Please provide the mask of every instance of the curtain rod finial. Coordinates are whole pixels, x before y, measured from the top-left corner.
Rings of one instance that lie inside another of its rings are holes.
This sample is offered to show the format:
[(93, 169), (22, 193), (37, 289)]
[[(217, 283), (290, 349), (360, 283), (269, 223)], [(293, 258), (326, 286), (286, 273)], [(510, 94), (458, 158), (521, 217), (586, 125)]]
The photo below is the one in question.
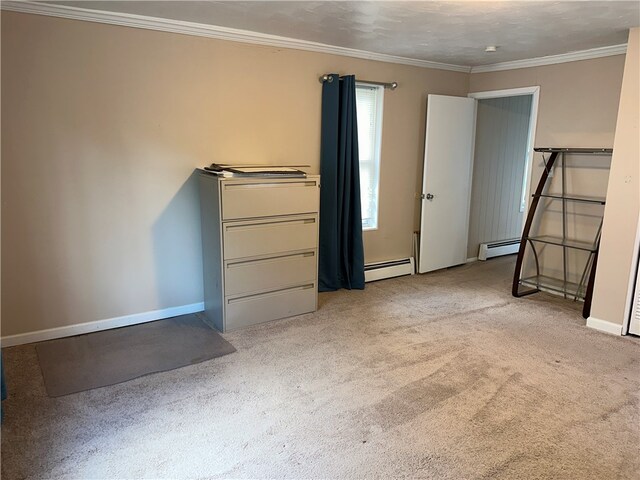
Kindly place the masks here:
[(320, 77), (319, 78), (320, 83), (322, 83), (326, 81), (329, 83), (332, 83), (333, 81), (333, 76), (331, 75), (325, 74)]
[(394, 90), (398, 87), (398, 83), (396, 82), (392, 82), (390, 86), (391, 91), (392, 90)]

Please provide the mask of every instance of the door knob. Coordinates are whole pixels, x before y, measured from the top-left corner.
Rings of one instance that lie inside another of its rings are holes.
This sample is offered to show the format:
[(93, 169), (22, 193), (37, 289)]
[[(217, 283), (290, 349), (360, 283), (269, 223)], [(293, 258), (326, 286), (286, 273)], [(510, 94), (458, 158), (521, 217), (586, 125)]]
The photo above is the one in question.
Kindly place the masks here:
[(434, 197), (434, 195), (430, 193), (427, 193), (425, 197), (428, 200), (432, 200)]

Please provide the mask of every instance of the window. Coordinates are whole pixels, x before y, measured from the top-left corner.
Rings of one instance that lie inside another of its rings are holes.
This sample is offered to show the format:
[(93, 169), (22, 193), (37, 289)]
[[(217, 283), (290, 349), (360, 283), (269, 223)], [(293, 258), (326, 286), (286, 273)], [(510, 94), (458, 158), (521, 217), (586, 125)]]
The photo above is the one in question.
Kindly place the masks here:
[(381, 143), (383, 99), (384, 90), (383, 86), (377, 86), (364, 83), (356, 83), (356, 99), (360, 176), (362, 216), (362, 225), (364, 230), (372, 230), (378, 228), (378, 199)]

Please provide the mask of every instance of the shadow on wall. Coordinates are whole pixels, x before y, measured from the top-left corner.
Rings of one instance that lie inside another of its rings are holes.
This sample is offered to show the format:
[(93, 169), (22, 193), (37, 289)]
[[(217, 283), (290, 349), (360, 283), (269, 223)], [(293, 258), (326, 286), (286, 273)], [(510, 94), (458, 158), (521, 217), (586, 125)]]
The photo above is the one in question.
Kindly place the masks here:
[(158, 299), (158, 308), (163, 309), (203, 302), (203, 284), (201, 228), (198, 181), (198, 173), (194, 171), (176, 193), (153, 225), (152, 229), (155, 269), (155, 276)]

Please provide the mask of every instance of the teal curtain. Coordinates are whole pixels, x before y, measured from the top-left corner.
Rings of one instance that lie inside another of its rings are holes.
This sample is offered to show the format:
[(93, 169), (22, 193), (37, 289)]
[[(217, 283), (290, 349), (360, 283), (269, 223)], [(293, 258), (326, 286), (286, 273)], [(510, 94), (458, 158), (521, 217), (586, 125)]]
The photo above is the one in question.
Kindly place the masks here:
[(340, 77), (336, 74), (330, 74), (323, 84), (322, 98), (321, 155), (320, 173), (321, 177), (319, 237), (319, 291), (331, 291), (343, 288), (352, 289), (364, 289), (364, 253), (362, 232), (357, 124), (356, 117), (356, 100), (355, 75)]

